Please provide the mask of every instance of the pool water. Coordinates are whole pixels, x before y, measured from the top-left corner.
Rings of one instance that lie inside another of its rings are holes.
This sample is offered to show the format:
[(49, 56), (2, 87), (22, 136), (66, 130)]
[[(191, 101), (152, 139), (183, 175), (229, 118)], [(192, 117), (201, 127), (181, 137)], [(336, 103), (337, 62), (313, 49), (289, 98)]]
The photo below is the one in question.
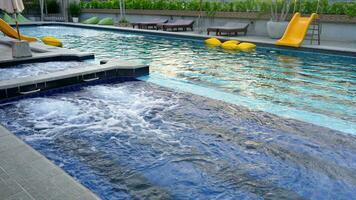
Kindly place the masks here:
[(348, 134), (340, 134), (333, 130), (295, 120), (285, 119), (264, 112), (252, 111), (246, 108), (187, 93), (177, 93), (170, 89), (141, 81), (133, 82), (105, 84), (74, 89), (70, 91), (40, 97), (24, 99), (1, 105), (0, 114), (1, 123), (67, 172), (104, 199), (266, 199), (353, 199), (356, 195), (356, 137)]
[(78, 68), (82, 67), (86, 67), (90, 64), (89, 63), (81, 62), (64, 62), (60, 61), (62, 62), (50, 62), (42, 63), (22, 64), (5, 68), (0, 68), (0, 81), (27, 77), (40, 75), (70, 69)]
[[(68, 27), (48, 26), (39, 27), (24, 27), (22, 31), (26, 34), (39, 36), (52, 35), (63, 40), (65, 47), (86, 51), (95, 52), (97, 60), (112, 58), (120, 58), (130, 60), (140, 60), (150, 65), (151, 77), (144, 80), (165, 86), (170, 85), (175, 88), (176, 83), (169, 83), (163, 80), (168, 78), (181, 83), (189, 83), (178, 89), (195, 93), (197, 89), (191, 89), (189, 85), (210, 88), (209, 97), (221, 100), (226, 100), (226, 98), (219, 98), (233, 95), (228, 102), (246, 106), (252, 109), (268, 112), (288, 118), (296, 119), (341, 131), (347, 133), (356, 134), (356, 58), (343, 56), (260, 47), (254, 52), (247, 53), (239, 52), (228, 52), (218, 48), (210, 48), (205, 46), (202, 41), (163, 37), (145, 34), (118, 32)], [(248, 103), (240, 104), (241, 99)]]

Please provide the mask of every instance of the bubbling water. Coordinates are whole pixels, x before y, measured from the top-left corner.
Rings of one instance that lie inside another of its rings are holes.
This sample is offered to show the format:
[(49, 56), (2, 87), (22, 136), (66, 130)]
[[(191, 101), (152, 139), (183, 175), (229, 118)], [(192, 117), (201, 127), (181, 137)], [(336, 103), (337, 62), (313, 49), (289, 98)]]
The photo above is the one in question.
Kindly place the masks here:
[(355, 137), (338, 134), (331, 130), (296, 121), (283, 119), (261, 112), (256, 113), (244, 108), (188, 94), (178, 93), (153, 85), (142, 82), (128, 82), (120, 84), (109, 84), (85, 87), (77, 90), (39, 98), (32, 98), (2, 105), (0, 112), (0, 120), (4, 125), (99, 195), (102, 199), (190, 199), (259, 199), (263, 198), (278, 199), (290, 198), (295, 199), (319, 199), (323, 197), (330, 199), (346, 199), (355, 195), (356, 176), (353, 172), (356, 168), (356, 141)]
[(34, 76), (51, 73), (51, 72), (55, 72), (70, 69), (84, 67), (88, 66), (90, 64), (83, 62), (44, 62), (46, 63), (41, 63), (23, 64), (7, 68), (0, 68), (0, 81), (3, 80), (8, 80), (16, 78), (20, 78)]

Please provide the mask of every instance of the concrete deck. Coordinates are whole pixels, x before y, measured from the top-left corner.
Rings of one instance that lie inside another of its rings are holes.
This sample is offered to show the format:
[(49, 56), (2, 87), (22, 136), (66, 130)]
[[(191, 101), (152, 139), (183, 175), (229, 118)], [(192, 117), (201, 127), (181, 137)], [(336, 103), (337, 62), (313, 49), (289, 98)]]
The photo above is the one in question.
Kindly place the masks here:
[(68, 199), (75, 200), (94, 200), (99, 198), (89, 190), (77, 182), (70, 176), (39, 153), (33, 149), (3, 127), (0, 125), (0, 200), (7, 200), (60, 200)]

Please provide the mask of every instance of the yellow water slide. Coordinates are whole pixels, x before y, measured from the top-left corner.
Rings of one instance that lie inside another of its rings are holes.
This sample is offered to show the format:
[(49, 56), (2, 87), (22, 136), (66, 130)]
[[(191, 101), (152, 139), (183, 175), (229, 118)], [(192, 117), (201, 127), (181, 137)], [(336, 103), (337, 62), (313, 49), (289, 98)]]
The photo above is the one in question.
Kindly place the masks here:
[(296, 12), (298, 13), (295, 13), (292, 19), (289, 23), (287, 28), (283, 36), (280, 40), (278, 40), (276, 44), (279, 45), (283, 46), (300, 47), (305, 37), (307, 32), (310, 25), (318, 16), (315, 12), (309, 17), (302, 17), (300, 13)]
[[(19, 39), (18, 36), (18, 32), (7, 23), (4, 20), (0, 19), (0, 30), (6, 35), (12, 38)], [(39, 40), (37, 38), (24, 35), (20, 35), (21, 39), (29, 42), (35, 42)]]

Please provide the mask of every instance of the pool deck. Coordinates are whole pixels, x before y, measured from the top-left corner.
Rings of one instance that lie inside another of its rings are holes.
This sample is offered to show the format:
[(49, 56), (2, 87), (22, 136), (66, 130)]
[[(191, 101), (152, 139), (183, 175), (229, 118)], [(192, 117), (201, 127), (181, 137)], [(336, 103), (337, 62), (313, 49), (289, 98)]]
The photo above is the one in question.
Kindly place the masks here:
[(0, 200), (13, 200), (17, 199), (26, 200), (62, 200), (66, 199), (77, 200), (94, 200), (99, 198), (89, 190), (77, 182), (70, 176), (54, 164), (3, 127), (0, 125)]

